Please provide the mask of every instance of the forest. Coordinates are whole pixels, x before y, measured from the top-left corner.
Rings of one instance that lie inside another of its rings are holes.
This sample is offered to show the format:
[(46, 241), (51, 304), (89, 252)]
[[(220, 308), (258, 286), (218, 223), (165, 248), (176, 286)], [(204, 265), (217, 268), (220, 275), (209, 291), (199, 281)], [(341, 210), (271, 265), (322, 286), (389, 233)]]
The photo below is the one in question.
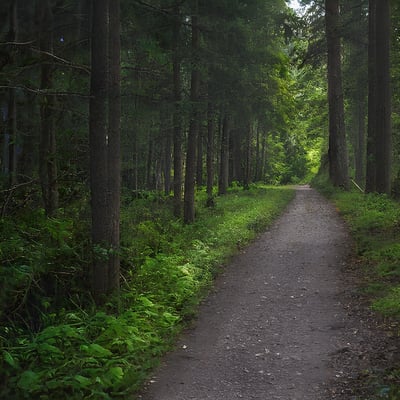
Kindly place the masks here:
[(0, 302), (0, 399), (101, 399), (124, 398), (139, 389), (160, 358), (173, 344), (175, 337), (194, 315), (197, 306), (228, 259), (263, 231), (284, 209), (294, 195), (292, 185), (313, 182), (343, 213), (355, 238), (357, 255), (367, 267), (375, 310), (391, 318), (400, 317), (400, 252), (399, 248), (400, 194), (400, 3), (393, 0), (301, 0), (297, 11), (285, 0), (2, 0), (0, 7)]

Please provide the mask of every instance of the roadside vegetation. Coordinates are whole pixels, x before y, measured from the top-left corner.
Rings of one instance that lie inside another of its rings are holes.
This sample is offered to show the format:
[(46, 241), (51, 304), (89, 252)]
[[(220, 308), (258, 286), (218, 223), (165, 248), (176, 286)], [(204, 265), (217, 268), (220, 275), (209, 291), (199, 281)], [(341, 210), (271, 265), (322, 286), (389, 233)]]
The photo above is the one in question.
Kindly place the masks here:
[[(400, 310), (400, 205), (398, 201), (384, 194), (370, 193), (366, 194), (354, 187), (354, 190), (346, 191), (333, 187), (325, 177), (319, 177), (314, 180), (314, 186), (326, 196), (332, 200), (346, 221), (353, 239), (355, 248), (353, 264), (356, 268), (361, 280), (359, 290), (375, 312), (383, 319), (383, 326), (395, 336), (399, 336)], [(387, 371), (365, 371), (365, 379), (374, 379), (374, 385), (380, 388), (376, 394), (376, 399), (381, 398), (396, 400), (400, 398), (400, 365), (387, 365)]]
[(2, 350), (0, 369), (0, 399), (110, 399), (121, 398), (138, 388), (163, 353), (170, 348), (177, 334), (193, 316), (197, 305), (226, 261), (272, 222), (292, 198), (294, 191), (289, 188), (251, 186), (248, 191), (234, 186), (225, 197), (215, 198), (215, 208), (200, 207), (206, 203), (206, 192), (198, 192), (198, 214), (195, 224), (184, 225), (181, 220), (172, 217), (172, 199), (150, 192), (143, 192), (140, 199), (125, 195), (122, 213), (122, 246), (121, 257), (123, 284), (118, 298), (112, 299), (102, 307), (97, 307), (82, 286), (82, 282), (87, 281), (87, 271), (90, 260), (87, 229), (68, 216), (50, 219), (39, 213), (27, 212), (23, 220), (16, 225), (11, 217), (2, 220), (0, 253), (2, 265), (1, 278), (5, 284), (1, 294), (1, 320), (0, 343)]

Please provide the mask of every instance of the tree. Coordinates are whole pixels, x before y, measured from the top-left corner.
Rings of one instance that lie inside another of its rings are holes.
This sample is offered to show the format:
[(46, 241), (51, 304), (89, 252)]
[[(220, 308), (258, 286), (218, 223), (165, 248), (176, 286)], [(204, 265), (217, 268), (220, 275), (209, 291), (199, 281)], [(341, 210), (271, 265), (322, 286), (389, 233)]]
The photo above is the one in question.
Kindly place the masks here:
[(348, 168), (347, 149), (344, 118), (344, 110), (341, 69), (341, 48), (339, 26), (339, 0), (325, 0), (325, 19), (326, 33), (328, 57), (327, 61), (328, 67), (328, 92), (329, 114), (329, 148), (328, 152), (329, 162), (329, 175), (330, 179), (334, 185), (339, 187), (348, 188)]
[(376, 22), (375, 26), (376, 36), (376, 85), (377, 89), (376, 98), (375, 122), (376, 130), (376, 188), (377, 192), (391, 194), (392, 141), (391, 124), (391, 92), (390, 83), (391, 79), (390, 72), (390, 47), (391, 27), (390, 0), (381, 0), (376, 3)]
[(391, 16), (390, 9), (390, 0), (386, 0), (380, 1), (370, 0), (369, 5), (369, 44), (368, 63), (369, 67), (368, 122), (367, 172), (366, 185), (366, 190), (370, 192), (374, 191), (391, 194), (392, 147), (391, 118), (392, 111), (391, 106), (390, 59)]
[(377, 83), (376, 80), (376, 0), (369, 0), (369, 17), (368, 40), (368, 121), (367, 144), (366, 176), (366, 192), (374, 192), (376, 189), (376, 112), (375, 114), (376, 106)]
[(173, 37), (173, 54), (172, 58), (173, 70), (173, 92), (174, 102), (173, 125), (173, 157), (174, 175), (173, 179), (174, 199), (174, 215), (179, 218), (181, 214), (182, 190), (182, 117), (181, 102), (182, 98), (181, 87), (181, 57), (179, 48), (181, 27), (181, 18), (179, 5), (177, 3), (174, 8)]
[(119, 255), (120, 241), (120, 203), (121, 181), (121, 165), (120, 142), (121, 118), (121, 90), (120, 86), (121, 78), (121, 65), (120, 56), (121, 50), (120, 35), (121, 31), (120, 26), (120, 0), (109, 1), (109, 94), (108, 148), (108, 210), (110, 221), (109, 232), (110, 236), (109, 241), (111, 247), (111, 251), (109, 256), (108, 275), (108, 287), (110, 291), (119, 287), (120, 265)]
[(119, 131), (120, 121), (120, 68), (119, 2), (113, 2), (109, 9), (109, 0), (100, 0), (93, 3), (91, 78), (91, 96), (89, 108), (90, 158), (90, 174), (92, 225), (91, 231), (93, 250), (92, 281), (92, 290), (95, 298), (101, 301), (102, 296), (118, 288), (119, 284), (119, 259), (118, 255), (119, 239), (120, 165)]
[(196, 165), (196, 155), (197, 139), (199, 132), (199, 108), (200, 70), (199, 59), (200, 37), (200, 32), (198, 19), (199, 7), (198, 0), (194, 0), (192, 8), (192, 58), (191, 85), (190, 90), (191, 112), (190, 123), (187, 144), (186, 166), (185, 175), (184, 206), (184, 219), (185, 223), (192, 223), (195, 219), (195, 187)]
[[(41, 97), (40, 112), (41, 117), (40, 136), (39, 163), (39, 173), (42, 190), (42, 195), (45, 211), (48, 216), (53, 216), (57, 210), (59, 197), (58, 192), (58, 185), (57, 154), (55, 124), (55, 95), (44, 95)], [(41, 82), (40, 87), (43, 92), (50, 91), (53, 87), (54, 64), (51, 56), (53, 52), (53, 15), (50, 2), (49, 0), (38, 0), (37, 5), (37, 12), (40, 30), (39, 31), (39, 43), (41, 55)]]

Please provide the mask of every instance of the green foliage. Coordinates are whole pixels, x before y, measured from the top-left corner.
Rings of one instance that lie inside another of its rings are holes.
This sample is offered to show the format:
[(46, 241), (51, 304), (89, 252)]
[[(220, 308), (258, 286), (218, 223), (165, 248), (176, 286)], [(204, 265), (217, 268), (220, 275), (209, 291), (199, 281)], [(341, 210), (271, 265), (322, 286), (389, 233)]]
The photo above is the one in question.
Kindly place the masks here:
[[(345, 192), (334, 188), (327, 183), (327, 179), (320, 176), (315, 182), (319, 189), (332, 198), (346, 221), (353, 237), (357, 258), (355, 265), (360, 268), (361, 274), (364, 278), (360, 289), (370, 300), (372, 309), (384, 316), (392, 318), (397, 321), (400, 317), (400, 210), (400, 204), (387, 196), (382, 194), (364, 194), (359, 191)], [(400, 398), (399, 370), (388, 369), (381, 371), (375, 376), (367, 378), (373, 380), (368, 386), (377, 387), (376, 396), (372, 399), (389, 399), (394, 400)]]
[[(67, 219), (46, 220), (41, 213), (28, 215), (17, 225), (6, 219), (2, 225), (1, 258), (4, 266), (0, 271), (6, 289), (2, 299), (2, 324), (0, 334), (0, 398), (21, 399), (112, 399), (124, 397), (138, 388), (164, 352), (168, 350), (185, 321), (192, 317), (196, 306), (224, 262), (270, 223), (278, 215), (293, 196), (293, 190), (285, 188), (252, 187), (246, 191), (234, 186), (228, 195), (216, 199), (216, 208), (204, 208), (206, 192), (198, 192), (198, 217), (195, 223), (188, 226), (172, 218), (170, 200), (159, 196), (150, 196), (146, 199), (124, 199), (122, 226), (123, 250), (121, 254), (124, 282), (118, 297), (111, 298), (102, 309), (95, 309), (89, 299), (77, 290), (87, 265), (87, 259), (83, 256), (90, 248), (82, 239), (82, 229)], [(26, 299), (37, 299), (34, 307), (37, 326), (27, 326), (16, 319), (10, 324), (11, 311), (25, 319), (33, 316)], [(44, 295), (43, 289), (48, 276), (55, 277), (62, 290)]]

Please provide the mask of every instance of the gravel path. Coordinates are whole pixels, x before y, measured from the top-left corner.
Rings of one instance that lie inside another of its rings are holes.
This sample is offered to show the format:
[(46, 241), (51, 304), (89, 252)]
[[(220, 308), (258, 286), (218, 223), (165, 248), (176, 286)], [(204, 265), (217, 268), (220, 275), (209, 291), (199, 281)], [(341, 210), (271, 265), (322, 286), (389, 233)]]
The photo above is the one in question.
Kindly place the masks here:
[(352, 321), (342, 304), (344, 285), (341, 271), (349, 253), (351, 244), (345, 228), (332, 205), (308, 186), (297, 187), (296, 197), (282, 217), (270, 229), (231, 262), (222, 275), (218, 279), (214, 290), (203, 304), (194, 327), (183, 335), (175, 351), (169, 354), (144, 393), (139, 398), (143, 400), (228, 400), (241, 399), (274, 400), (322, 400), (333, 398), (331, 388), (332, 382), (340, 378), (343, 371), (338, 370), (332, 360), (337, 354), (348, 351), (352, 337)]

